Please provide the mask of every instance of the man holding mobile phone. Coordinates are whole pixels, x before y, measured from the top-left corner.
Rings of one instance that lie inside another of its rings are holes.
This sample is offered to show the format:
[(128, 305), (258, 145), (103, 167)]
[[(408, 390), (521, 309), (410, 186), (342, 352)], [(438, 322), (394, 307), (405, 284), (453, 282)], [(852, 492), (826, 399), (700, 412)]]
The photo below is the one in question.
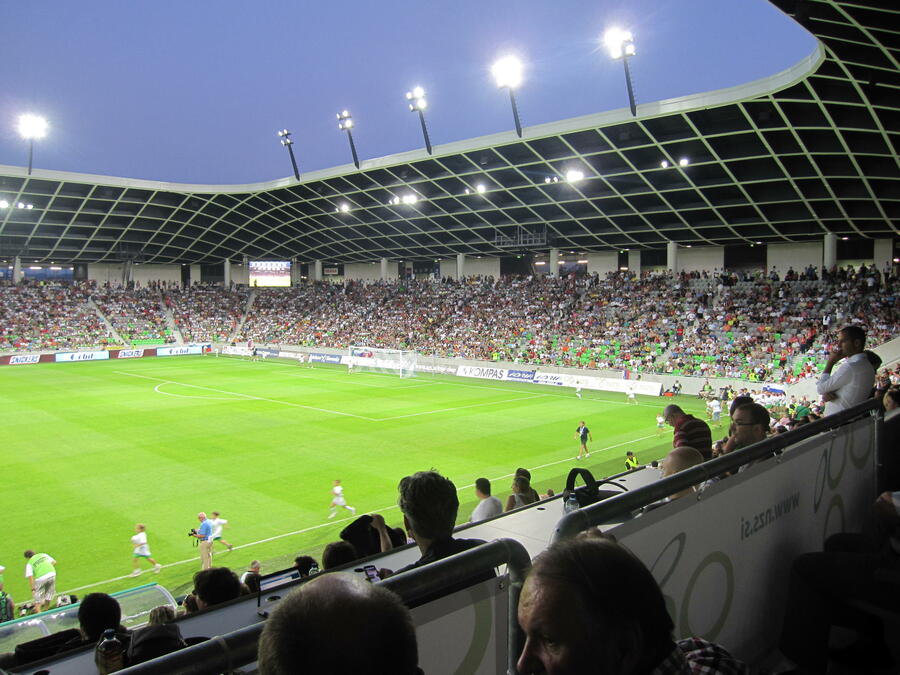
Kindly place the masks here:
[[(824, 414), (828, 416), (857, 405), (871, 396), (875, 378), (875, 371), (865, 353), (866, 332), (858, 326), (852, 325), (839, 330), (837, 348), (830, 352), (824, 369), (817, 383), (817, 390), (825, 402)], [(846, 359), (834, 375), (831, 374), (834, 367), (841, 359)]]

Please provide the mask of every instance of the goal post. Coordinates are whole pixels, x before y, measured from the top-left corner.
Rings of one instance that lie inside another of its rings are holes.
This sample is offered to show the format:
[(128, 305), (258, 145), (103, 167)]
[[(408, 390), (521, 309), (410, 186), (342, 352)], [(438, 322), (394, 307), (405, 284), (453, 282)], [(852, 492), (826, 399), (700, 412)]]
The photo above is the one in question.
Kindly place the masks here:
[(389, 349), (355, 345), (350, 345), (348, 349), (347, 363), (354, 371), (369, 372), (374, 372), (397, 375), (403, 378), (416, 376), (417, 352), (410, 350)]

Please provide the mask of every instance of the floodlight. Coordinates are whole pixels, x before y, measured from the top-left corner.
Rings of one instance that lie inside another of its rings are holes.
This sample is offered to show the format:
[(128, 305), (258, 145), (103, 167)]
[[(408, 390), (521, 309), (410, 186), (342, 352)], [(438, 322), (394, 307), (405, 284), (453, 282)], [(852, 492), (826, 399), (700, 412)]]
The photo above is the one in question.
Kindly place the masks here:
[(345, 109), (337, 114), (338, 124), (339, 129), (347, 132), (353, 160), (355, 166), (358, 169), (360, 165), (352, 134), (352, 129), (354, 125), (353, 119), (349, 111)]
[(281, 139), (281, 144), (287, 148), (288, 150), (294, 173), (296, 180), (300, 181), (300, 176), (292, 146), (294, 142), (291, 137), (291, 132), (285, 128), (282, 130), (277, 132), (277, 136)]
[(575, 183), (583, 180), (585, 176), (583, 171), (576, 169), (571, 169), (566, 172), (566, 180), (571, 183)]
[(491, 71), (495, 79), (497, 86), (501, 88), (507, 87), (512, 88), (517, 88), (521, 85), (522, 79), (523, 69), (521, 61), (515, 56), (509, 55), (500, 59), (493, 64)]
[(621, 59), (623, 63), (629, 100), (629, 105), (632, 115), (636, 117), (636, 106), (634, 94), (628, 62), (629, 57), (634, 56), (636, 52), (633, 40), (633, 36), (631, 32), (617, 27), (612, 27), (606, 31), (603, 37), (603, 41), (612, 59)]
[(45, 136), (48, 128), (48, 124), (45, 118), (32, 114), (22, 114), (18, 120), (18, 131), (22, 138), (27, 139), (40, 139)]
[(9, 202), (5, 200), (0, 200), (0, 209), (5, 209), (9, 207)]
[(29, 141), (29, 150), (27, 174), (31, 175), (32, 171), (34, 140), (43, 138), (47, 134), (48, 124), (46, 119), (40, 116), (32, 114), (22, 114), (18, 120), (18, 131), (22, 138)]
[(633, 56), (635, 52), (632, 32), (617, 27), (612, 27), (604, 33), (603, 41), (611, 58), (616, 59)]
[(480, 183), (476, 185), (476, 191), (480, 194), (482, 194), (486, 192), (486, 185)]
[(409, 101), (408, 105), (410, 112), (418, 112), (426, 148), (429, 155), (432, 154), (432, 148), (424, 116), (424, 111), (427, 107), (427, 102), (425, 98), (425, 90), (420, 86), (416, 86), (410, 91), (406, 92), (406, 100)]
[(339, 208), (341, 212), (346, 213), (350, 211), (350, 205), (346, 203), (342, 203)]
[(660, 167), (664, 169), (669, 167), (669, 163), (668, 160), (662, 160), (660, 163)]
[(502, 58), (495, 62), (491, 70), (498, 87), (508, 89), (516, 130), (518, 137), (522, 138), (522, 129), (517, 106), (514, 90), (520, 86), (522, 81), (522, 64), (518, 58), (510, 55)]
[(689, 165), (689, 159), (684, 157), (679, 159), (678, 163), (680, 167), (685, 167)]
[(402, 197), (402, 202), (405, 204), (410, 205), (414, 204), (418, 201), (418, 197), (414, 194), (407, 194)]

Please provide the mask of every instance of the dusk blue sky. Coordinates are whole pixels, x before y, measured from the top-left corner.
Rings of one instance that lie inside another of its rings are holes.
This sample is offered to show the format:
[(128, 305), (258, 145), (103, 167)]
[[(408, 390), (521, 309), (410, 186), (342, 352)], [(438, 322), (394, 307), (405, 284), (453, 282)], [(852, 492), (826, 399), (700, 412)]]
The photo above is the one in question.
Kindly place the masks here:
[(356, 119), (354, 137), (362, 160), (424, 147), (417, 118), (407, 110), (403, 93), (417, 84), (427, 89), (429, 128), (435, 145), (513, 128), (508, 96), (494, 86), (489, 67), (498, 56), (515, 52), (526, 64), (525, 82), (517, 94), (523, 126), (533, 125), (628, 106), (621, 63), (610, 61), (600, 47), (599, 36), (612, 23), (633, 30), (638, 53), (631, 62), (638, 104), (736, 85), (773, 74), (791, 66), (814, 50), (814, 38), (765, 0), (563, 0), (556, 2), (524, 0), (384, 1), (305, 2), (301, 0), (236, 1), (35, 0), (8, 5), (2, 47), (6, 90), (0, 102), (0, 164), (24, 166), (28, 148), (14, 128), (20, 112), (38, 112), (50, 121), (49, 137), (36, 143), (34, 167), (177, 182), (221, 184), (255, 182), (291, 175), (290, 162), (275, 133), (285, 126), (293, 132), (300, 173), (351, 162), (346, 136), (337, 129), (335, 113), (347, 107)]

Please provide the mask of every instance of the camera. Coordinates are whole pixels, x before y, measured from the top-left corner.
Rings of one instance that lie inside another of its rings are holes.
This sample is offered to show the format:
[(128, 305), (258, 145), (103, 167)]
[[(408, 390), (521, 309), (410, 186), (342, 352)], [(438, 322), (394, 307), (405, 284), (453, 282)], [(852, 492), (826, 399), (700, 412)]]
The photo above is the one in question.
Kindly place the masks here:
[(198, 530), (194, 528), (193, 528), (189, 530), (189, 531), (186, 536), (193, 537), (198, 534)]

